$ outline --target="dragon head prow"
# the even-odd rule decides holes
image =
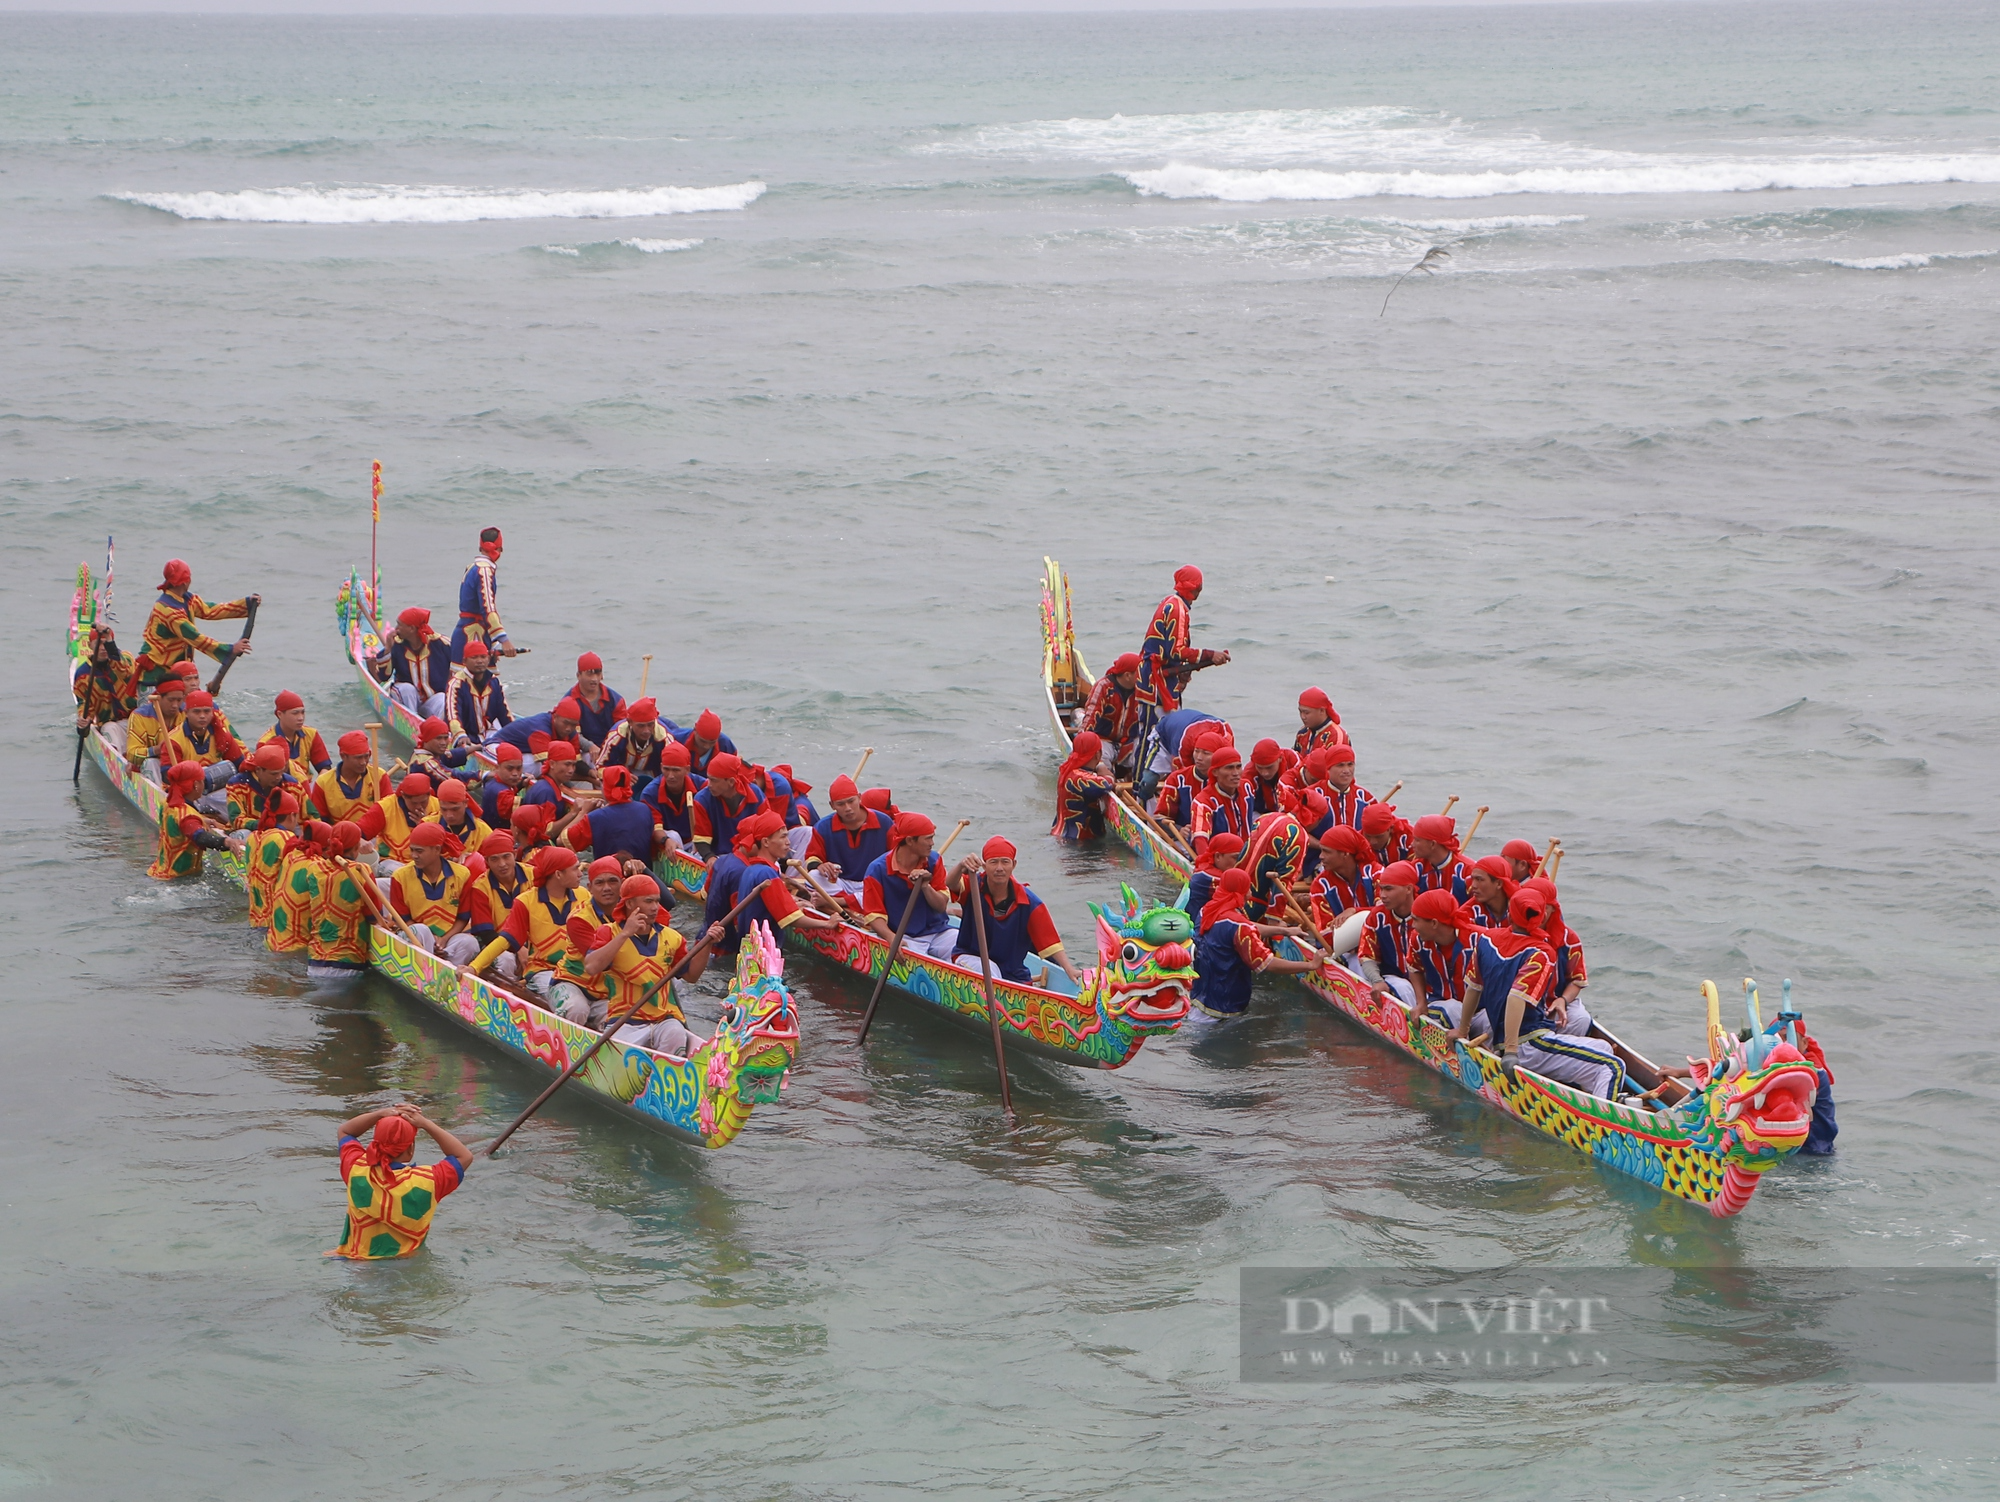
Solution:
[[[1108,1015],[1139,1034],[1171,1032],[1189,1014],[1194,973],[1194,925],[1182,909],[1164,906],[1143,909],[1138,896],[1129,885],[1122,887],[1123,906],[1116,910],[1092,903],[1097,929],[1099,968],[1085,979]]]
[[[1818,1070],[1793,1043],[1761,1028],[1754,981],[1744,982],[1751,1026],[1741,1038],[1720,1027],[1719,996],[1712,982],[1703,982],[1703,993],[1708,1005],[1709,1058],[1688,1060],[1700,1108],[1720,1156],[1741,1168],[1760,1173],[1800,1147],[1809,1133],[1818,1082]]]

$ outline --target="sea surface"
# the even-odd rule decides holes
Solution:
[[[2000,14],[1992,4],[1767,4],[993,18],[307,20],[0,17],[0,445],[11,795],[0,809],[0,1495],[59,1499],[1133,1497],[1962,1498],[2000,1491],[1994,1387],[1858,1385],[1836,1369],[1765,1387],[1721,1381],[1761,1353],[1712,1351],[1670,1383],[1251,1386],[1238,1381],[1236,1282],[1246,1263],[1436,1267],[1993,1265],[1996,1245],[1996,447],[2000,427]],[[709,1155],[561,1100],[450,1200],[417,1260],[360,1268],[322,1258],[341,1225],[333,1127],[353,1110],[412,1096],[467,1138],[506,1122],[538,1081],[375,983],[327,991],[263,952],[220,882],[149,883],[150,832],[95,774],[72,786],[61,628],[76,569],[115,535],[117,619],[134,645],[162,559],[185,557],[201,592],[266,602],[224,705],[247,728],[289,687],[330,734],[367,717],[333,627],[334,589],[369,557],[368,472],[380,459],[386,604],[449,611],[481,525],[501,525],[516,707],[546,708],[584,648],[681,719],[712,705],[744,747],[822,787],[867,747],[900,802],[1020,843],[1023,871],[1086,953],[1091,899],[1170,890],[1119,848],[1063,849],[1047,838],[1055,762],[1038,680],[1037,580],[1045,552],[1069,567],[1081,646],[1095,664],[1133,646],[1179,563],[1207,571],[1196,639],[1235,654],[1191,694],[1251,735],[1288,733],[1299,688],[1325,686],[1359,747],[1361,779],[1411,812],[1490,807],[1473,848],[1561,836],[1563,906],[1588,945],[1593,1009],[1659,1057],[1701,1050],[1699,981],[1788,978],[1838,1077],[1839,1153],[1775,1172],[1740,1219],[1720,1223],[1495,1116],[1274,979],[1242,1025],[1154,1044],[1116,1075],[1016,1062],[1011,1130],[979,1042],[889,999],[865,1055],[853,1045],[865,990],[820,964],[792,962],[806,1040],[786,1101]]]

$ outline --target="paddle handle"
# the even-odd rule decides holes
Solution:
[[[1448,816],[1457,802],[1460,801],[1458,795],[1450,795],[1440,814]]]
[[[642,656],[642,674],[637,697],[644,698],[646,694],[653,654],[649,653]]]
[[[1534,876],[1541,876],[1552,858],[1560,849],[1560,838],[1552,838],[1547,848],[1538,862],[1533,873]]]
[[[247,603],[244,629],[236,645],[239,649],[250,641],[260,603],[257,599],[253,598]],[[219,692],[224,679],[237,659],[238,651],[232,651],[230,656],[220,664],[215,675],[208,684],[208,692],[212,695]]]
[[[711,939],[705,933],[661,978],[650,987],[628,1008],[614,1017],[608,1017],[605,1026],[591,1046],[542,1091],[518,1117],[484,1149],[483,1155],[489,1158],[557,1092],[568,1080],[582,1069],[610,1040],[627,1019],[647,1004],[655,994],[673,981],[698,956],[710,947]],[[725,929],[758,894],[754,890],[739,901],[720,922]]]
[[[382,722],[366,722],[365,726],[368,736],[370,747],[370,766],[379,764],[378,733],[383,729]]]
[[[981,964],[981,973],[999,1080],[1003,1109],[1011,1121],[1014,1117],[999,1013],[992,978],[992,971],[984,913],[985,900],[984,875],[980,874],[968,881],[964,908],[971,910]]]
[[[859,787],[859,780],[869,760],[874,753],[875,748],[866,745],[850,777]]]
[[[1489,806],[1482,805],[1477,808],[1475,817],[1472,824],[1461,841],[1461,847],[1469,846],[1472,839],[1476,834],[1481,822],[1489,810]]]
[[[80,726],[77,731],[77,742],[75,760],[73,771],[73,784],[80,784],[80,772],[86,737],[89,732],[88,728]]]
[[[1404,781],[1399,779],[1389,790],[1386,794],[1376,801],[1385,805],[1389,803],[1404,784]]]

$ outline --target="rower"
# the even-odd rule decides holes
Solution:
[[[656,813],[646,804],[633,799],[633,773],[623,764],[604,767],[602,780],[605,803],[569,825],[566,836],[569,845],[580,851],[588,849],[601,857],[615,858],[620,864],[621,876],[649,871],[658,850],[665,842]]]
[[[495,937],[480,952],[469,968],[479,973],[491,966],[504,980],[520,982],[545,1007],[582,1024],[590,1019],[590,998],[582,986],[582,958],[571,953],[568,926],[578,907],[579,863],[573,850],[551,846],[535,852],[532,862],[533,884],[519,893]]]
[[[712,776],[709,766],[711,758],[723,752],[733,757],[739,756],[737,747],[723,731],[721,719],[711,710],[704,707],[691,729],[676,729],[675,738],[688,749],[690,756],[690,771],[706,776]]]
[[[185,708],[185,685],[178,675],[170,673],[153,686],[152,699],[127,719],[125,754],[128,768],[157,783],[161,781],[161,754],[167,737],[179,723]]]
[[[458,621],[451,640],[451,655],[455,662],[464,661],[466,648],[473,639],[485,643],[490,651],[504,657],[516,656],[517,650],[508,639],[497,609],[497,565],[502,552],[502,534],[498,527],[487,527],[479,533],[479,554],[461,581]]]
[[[1050,832],[1060,839],[1075,841],[1103,839],[1106,826],[1106,807],[1116,787],[1115,779],[1104,762],[1104,744],[1096,732],[1085,730],[1076,735],[1069,756],[1058,769],[1057,807],[1055,821]]]
[[[763,804],[763,794],[745,778],[742,762],[734,753],[717,750],[706,758],[708,783],[694,796],[690,816],[692,846],[697,857],[710,862],[732,849],[738,823]],[[698,765],[703,759],[690,748],[690,761]]]
[[[1075,721],[1075,729],[1093,732],[1111,749],[1110,761],[1115,772],[1122,772],[1128,779],[1134,775],[1139,744],[1140,714],[1136,694],[1140,654],[1127,652],[1115,660],[1093,686],[1089,697]]]
[[[413,606],[401,611],[388,649],[392,672],[391,696],[418,718],[442,717],[448,713],[447,695],[451,685],[453,663],[450,646],[432,630],[430,610]]]
[[[1154,749],[1148,754],[1141,750],[1146,762],[1139,783],[1142,797],[1153,797],[1165,777],[1190,765],[1194,737],[1209,733],[1217,735],[1219,743],[1233,743],[1233,732],[1226,722],[1206,711],[1182,708],[1159,718],[1153,734]]]
[[[1460,905],[1443,889],[1435,889],[1417,894],[1413,902],[1411,924],[1415,939],[1409,977],[1417,993],[1418,1010],[1411,1015],[1427,1015],[1441,1020],[1447,1029],[1456,1028],[1462,1016],[1466,965],[1469,949],[1460,932],[1463,917]]]
[[[358,825],[348,819],[333,823],[323,859],[326,871],[308,909],[306,928],[309,978],[330,979],[367,969],[373,916],[378,910],[362,883],[374,880],[353,858],[362,838]]]
[[[1513,879],[1516,883],[1526,881],[1536,874],[1543,858],[1533,845],[1524,840],[1515,839],[1504,843],[1500,855],[1509,862]]]
[[[577,660],[577,681],[565,697],[576,702],[580,711],[579,719],[581,734],[585,743],[594,748],[602,748],[615,728],[626,719],[628,711],[625,699],[605,684],[602,659],[594,652],[584,652]]]
[[[652,811],[668,847],[677,851],[691,851],[693,847],[692,811],[695,794],[706,785],[706,779],[690,776],[689,765],[691,759],[687,748],[669,739],[659,749],[659,774],[642,792],[641,799]]]
[[[568,792],[568,786],[578,764],[575,747],[565,740],[551,739],[543,745],[540,775],[526,793],[516,801],[521,804],[551,806],[556,812],[555,820],[546,832],[551,841],[561,836],[583,812]]]
[[[261,597],[254,594],[223,604],[210,604],[191,591],[191,572],[187,563],[174,558],[164,566],[162,583],[143,630],[141,649],[135,661],[141,686],[150,687],[159,683],[182,661],[191,661],[197,650],[224,665],[235,657],[250,654],[250,643],[222,644],[198,631],[194,621],[238,619],[248,616],[250,606],[261,602]]]
[[[1321,688],[1314,686],[1302,691],[1297,705],[1301,728],[1294,738],[1294,750],[1301,759],[1315,750],[1347,745],[1348,738],[1329,697]]]
[[[252,928],[269,929],[287,859],[300,835],[300,816],[303,804],[297,789],[277,791],[254,828],[245,834],[247,921]],[[304,950],[305,938],[301,924],[292,924],[274,935],[267,934],[267,946],[273,953],[289,953]],[[294,910],[302,917],[303,904],[293,903]]]
[[[203,770],[197,762],[182,762],[167,769],[167,799],[160,815],[157,854],[145,874],[161,881],[202,874],[204,851],[228,849],[240,855],[244,844],[243,836],[227,837],[209,828],[189,797],[203,786]]]
[[[908,905],[913,888],[919,894],[904,939],[904,950],[938,959],[950,959],[956,940],[948,915],[950,897],[942,859],[933,852],[935,826],[929,817],[908,810],[899,813],[891,827],[888,851],[870,863],[863,878],[862,919],[881,940],[890,941]]]
[[[1370,910],[1353,962],[1379,1001],[1394,997],[1414,1009],[1417,999],[1409,975],[1416,938],[1410,921],[1419,878],[1416,868],[1409,862],[1397,861],[1383,868],[1374,879],[1377,904]]]
[[[1409,858],[1411,827],[1398,816],[1393,806],[1375,802],[1363,810],[1359,828],[1373,850],[1376,863],[1385,866]]]
[[[1281,780],[1288,769],[1284,753],[1275,739],[1266,738],[1254,743],[1250,759],[1250,773],[1245,784],[1251,798],[1253,811],[1259,818],[1287,807],[1288,798]]]
[[[354,821],[361,829],[365,839],[376,841],[378,852],[376,870],[380,875],[389,876],[411,859],[411,840],[416,827],[427,822],[435,825],[439,815],[439,806],[428,777],[421,773],[409,773],[397,784],[394,797],[386,797],[360,812]]]
[[[1523,886],[1509,903],[1508,929],[1473,928],[1468,921],[1461,932],[1469,942],[1464,1015],[1447,1040],[1453,1048],[1473,1032],[1492,1033],[1506,1077],[1512,1082],[1519,1066],[1610,1100],[1626,1094],[1625,1066],[1608,1041],[1598,1037],[1561,1035],[1545,1006],[1555,972],[1553,951],[1543,926],[1548,907],[1540,893]]]
[[[1591,1014],[1579,998],[1588,981],[1582,940],[1563,918],[1555,883],[1545,876],[1532,877],[1519,886],[1539,893],[1548,905],[1544,928],[1554,954],[1555,974],[1551,984],[1550,1010],[1560,1033],[1573,1037],[1588,1035],[1592,1021]]]
[[[632,771],[635,784],[642,789],[660,775],[662,750],[669,740],[660,727],[656,700],[649,697],[638,700],[625,707],[625,716],[610,731],[603,741],[599,767],[624,766]]]
[[[1247,840],[1255,823],[1254,811],[1250,795],[1243,786],[1243,758],[1233,745],[1216,749],[1210,757],[1211,783],[1194,798],[1190,835],[1194,854],[1199,862],[1211,834],[1227,831]]]
[[[781,873],[791,857],[789,833],[775,810],[764,808],[740,822],[734,849],[743,866],[734,875],[726,905],[729,909],[749,899],[724,939],[728,952],[734,953],[757,921],[767,924],[774,939],[795,925],[808,930],[829,930],[839,928],[839,920],[799,904]]]
[[[313,910],[322,900],[324,888],[335,872],[327,857],[336,844],[332,827],[322,820],[307,820],[295,836],[276,829],[253,835],[250,844],[250,924],[264,929],[266,948],[275,955],[309,954]],[[260,877],[260,865],[269,873]],[[308,956],[308,975],[313,970]]]
[[[328,1254],[360,1261],[410,1256],[423,1246],[439,1202],[458,1188],[469,1169],[472,1153],[458,1138],[408,1103],[398,1107],[367,1111],[345,1122],[338,1130],[340,1174],[346,1190],[347,1212],[340,1244]],[[443,1155],[435,1164],[419,1167],[411,1160],[419,1128],[431,1137]],[[357,1138],[373,1126],[372,1144],[364,1148]]]
[[[900,811],[894,803],[891,789],[886,787],[876,787],[862,790],[861,797],[863,806],[883,815],[892,822]]]
[[[205,774],[205,793],[197,801],[197,808],[218,818],[225,816],[226,794],[221,790],[235,774],[237,765],[249,752],[226,728],[216,723],[217,713],[212,696],[207,691],[198,689],[185,695],[185,711],[180,721],[166,736],[163,759],[174,764],[191,760],[203,766]]]
[[[352,819],[362,810],[387,796],[387,774],[373,764],[371,743],[366,731],[352,731],[338,737],[339,762],[318,775],[311,786],[309,801],[319,817],[333,824]]]
[[[532,855],[544,849],[555,848],[547,833],[555,818],[553,805],[529,805],[516,803],[510,815],[509,822],[517,844],[517,858],[532,865]]]
[[[462,776],[464,768],[473,755],[469,745],[452,746],[452,729],[443,719],[431,717],[422,721],[416,734],[416,748],[407,770],[424,773],[437,788],[448,780]]]
[[[446,709],[442,712],[456,734],[477,745],[490,745],[513,719],[500,678],[490,670],[491,656],[485,642],[467,641],[463,662],[453,667]]]
[[[1186,752],[1185,759],[1177,758],[1174,768],[1159,785],[1153,811],[1160,817],[1168,819],[1184,830],[1192,826],[1194,799],[1208,787],[1212,771],[1212,758],[1215,752],[1230,743],[1219,733],[1208,730],[1194,733],[1180,742]]]
[[[471,899],[472,876],[465,866],[446,857],[447,832],[438,824],[427,820],[410,832],[410,861],[396,870],[388,883],[391,906],[411,924],[406,936],[427,953],[438,954],[455,966],[468,964],[479,953],[480,945],[470,932],[475,916]]]
[[[319,773],[332,766],[333,760],[318,732],[307,724],[304,701],[297,693],[287,690],[279,693],[274,701],[275,717],[273,726],[260,740],[259,745],[281,744],[285,749],[292,776],[302,784],[311,784]]]
[[[1511,863],[1501,856],[1486,856],[1471,864],[1466,875],[1467,901],[1463,906],[1466,915],[1475,926],[1493,928],[1506,927],[1507,906],[1518,884],[1511,875]]]
[[[1053,963],[1080,986],[1084,978],[1082,970],[1070,960],[1046,904],[1015,878],[1017,848],[1002,836],[988,839],[978,857],[967,857],[950,879],[951,894],[963,903],[976,899],[982,904],[986,951],[997,977],[1021,985],[1031,984],[1026,958],[1031,952],[1046,962]],[[970,918],[960,920],[952,960],[959,966],[981,974],[980,933]]]
[[[225,788],[227,803],[224,821],[231,830],[242,830],[269,826],[267,821],[280,798],[292,794],[295,802],[304,795],[303,785],[292,777],[282,744],[267,742],[251,752]]]
[[[1201,861],[1189,877],[1185,908],[1191,919],[1198,919],[1200,912],[1213,897],[1216,882],[1222,874],[1241,865],[1246,848],[1246,841],[1239,836],[1225,832],[1211,836]]]
[[[1135,693],[1140,715],[1141,738],[1154,731],[1160,718],[1181,708],[1181,698],[1194,671],[1230,662],[1229,652],[1192,648],[1190,640],[1191,608],[1202,592],[1202,572],[1191,564],[1176,570],[1173,591],[1156,607],[1142,643]]]
[[[469,792],[464,782],[456,778],[447,778],[435,786],[439,808],[437,820],[448,836],[447,852],[455,858],[479,852],[487,838],[493,833],[492,828],[472,811]]]
[[[517,859],[515,839],[510,831],[502,830],[488,835],[477,849],[485,868],[474,878],[473,921],[469,930],[482,950],[497,937],[500,925],[504,924],[515,902],[529,886],[529,878]]]
[[[1462,855],[1453,820],[1449,815],[1436,814],[1421,816],[1413,825],[1410,854],[1419,872],[1419,890],[1441,889],[1450,891],[1455,901],[1462,903],[1466,897],[1466,875],[1469,867]]]
[[[577,909],[571,920],[573,950],[579,955],[586,952],[589,941],[596,928],[616,922],[614,911],[618,903],[621,885],[626,875],[622,862],[614,855],[594,858],[585,870],[586,884],[579,896]],[[578,931],[575,926],[580,923],[589,924],[588,930]]]
[[[1238,866],[1221,873],[1213,895],[1200,911],[1195,960],[1197,975],[1192,994],[1194,1005],[1209,1017],[1228,1018],[1247,1012],[1254,976],[1260,973],[1301,974],[1321,971],[1326,958],[1315,951],[1310,959],[1288,960],[1277,955],[1264,940],[1294,932],[1285,926],[1251,923],[1242,913],[1250,895],[1251,876]]]
[[[860,791],[850,775],[837,775],[828,789],[832,811],[815,824],[803,858],[806,869],[816,884],[849,907],[858,909],[862,898],[864,878],[871,862],[887,853],[891,818],[863,804]]]
[[[1376,882],[1381,869],[1374,861],[1374,850],[1356,829],[1336,823],[1320,835],[1320,868],[1311,885],[1313,920],[1324,930],[1330,931],[1355,913],[1377,905]]]
[[[614,1014],[624,1019],[614,1035],[616,1042],[685,1059],[702,1041],[689,1031],[675,993],[676,982],[665,979],[686,946],[682,936],[661,921],[661,887],[651,874],[637,873],[623,879],[614,911],[615,923],[602,926],[593,934],[583,962],[584,986],[592,999],[593,1023],[599,1028]],[[701,977],[714,950],[713,944],[693,959],[683,976],[691,983]],[[711,929],[711,941],[721,939],[719,930]]]
[[[568,742],[572,761],[577,757],[576,736],[578,732],[581,710],[574,700],[564,698],[546,712],[516,717],[499,732],[497,743],[512,744],[529,756],[543,757],[550,742]]]
[[[493,749],[493,763],[486,773],[479,790],[481,817],[492,827],[499,828],[510,824],[517,798],[523,793],[525,780],[523,755],[519,747],[501,743]]]
[[[137,670],[133,659],[119,648],[112,626],[100,624],[90,628],[84,659],[72,671],[72,690],[77,703],[77,728],[83,729],[127,720],[137,707]]]
[[[767,773],[770,790],[769,799],[774,810],[780,814],[788,831],[804,831],[793,836],[797,854],[802,855],[812,828],[820,817],[808,797],[814,787],[799,778],[789,763],[771,765]]]

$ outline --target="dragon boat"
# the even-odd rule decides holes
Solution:
[[[1767,1029],[1760,1019],[1754,982],[1745,981],[1749,1037],[1739,1037],[1721,1026],[1719,992],[1705,980],[1709,1057],[1692,1061],[1692,1081],[1673,1080],[1595,1021],[1590,1032],[1614,1047],[1631,1079],[1659,1106],[1605,1100],[1520,1067],[1511,1081],[1492,1051],[1464,1041],[1447,1050],[1447,1030],[1430,1018],[1414,1018],[1398,999],[1379,1000],[1362,979],[1340,965],[1294,978],[1336,1012],[1513,1118],[1605,1164],[1723,1217],[1741,1212],[1764,1174],[1798,1149],[1808,1135],[1818,1076],[1782,1017]],[[1042,593],[1043,679],[1051,722],[1065,757],[1071,747],[1075,723],[1095,682],[1075,644],[1068,579],[1058,562],[1046,558]],[[1141,861],[1185,882],[1192,873],[1192,860],[1148,814],[1133,792],[1120,788],[1107,802],[1107,829],[1131,848]],[[1278,942],[1289,958],[1302,953],[1287,939]]]
[[[685,1059],[610,1042],[570,1081],[593,1097],[676,1139],[717,1149],[737,1137],[754,1106],[778,1101],[799,1046],[798,1007],[783,983],[783,956],[766,931],[743,946],[713,1036]],[[368,967],[418,1002],[516,1057],[542,1076],[555,1077],[596,1040],[599,1034],[414,946],[382,925],[372,925]],[[165,790],[126,766],[122,747],[100,727],[84,738],[89,758],[155,828],[165,805]],[[85,656],[100,602],[88,565],[82,565],[70,610],[68,661],[72,673]],[[211,852],[210,865],[247,892],[247,862],[230,852]]]
[[[1177,906],[1146,907],[1128,886],[1121,907],[1103,908],[1093,903],[1099,964],[1080,989],[1061,971],[1045,965],[1035,985],[995,979],[994,988],[1006,1049],[1080,1067],[1114,1069],[1130,1061],[1148,1037],[1170,1032],[1188,1016],[1193,975],[1192,925]],[[889,973],[887,987],[984,1036],[989,1034],[984,987],[976,972],[903,949]],[[385,724],[413,743],[420,723],[370,670],[385,649],[374,627],[377,603],[358,571],[351,574],[336,596],[336,615],[362,687]],[[845,923],[832,930],[786,929],[783,940],[796,951],[813,954],[865,980],[879,979],[887,963],[890,944],[859,924]],[[655,874],[680,899],[706,900],[706,865],[687,854],[667,850],[655,862]]]

